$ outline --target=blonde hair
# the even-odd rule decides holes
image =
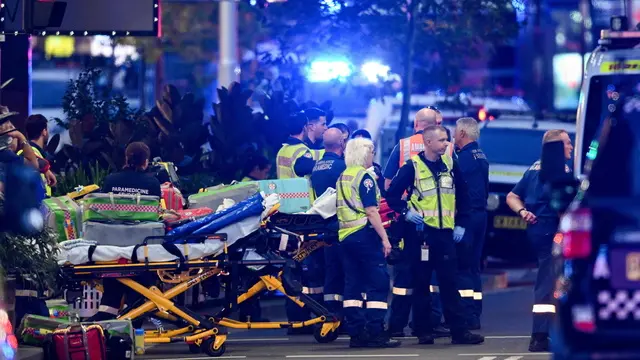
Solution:
[[[470,117],[462,117],[456,121],[456,126],[460,129],[464,131],[468,137],[472,140],[478,140],[480,133],[478,122],[474,119]]]
[[[356,166],[360,166],[365,167],[368,155],[374,151],[374,145],[371,139],[363,138],[357,138],[348,141],[346,146],[345,153],[345,162],[347,167]]]
[[[545,132],[543,136],[543,144],[553,141],[556,141],[561,139],[559,138],[563,135],[561,134],[566,134],[568,133],[564,130],[560,129],[553,129]]]

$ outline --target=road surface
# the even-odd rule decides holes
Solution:
[[[486,336],[485,344],[472,346],[462,345],[451,345],[448,339],[438,339],[435,345],[418,345],[416,338],[405,338],[401,347],[394,349],[348,349],[349,338],[342,336],[332,344],[317,344],[312,336],[287,336],[285,330],[230,330],[226,347],[226,352],[220,359],[245,359],[249,360],[270,359],[354,359],[363,360],[386,359],[400,359],[409,358],[431,360],[549,360],[549,353],[537,354],[527,352],[531,323],[532,287],[518,287],[485,294],[485,308],[483,317],[483,329],[478,332]],[[146,355],[137,359],[153,360],[168,359],[193,360],[207,358],[207,355],[191,355],[186,345],[181,343],[158,345],[147,349]],[[273,319],[284,319],[284,306],[278,304],[283,300],[271,300],[263,305],[264,316]]]

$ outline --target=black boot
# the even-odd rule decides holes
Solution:
[[[349,346],[351,348],[362,348],[367,347],[368,343],[368,338],[367,333],[363,332],[356,336],[351,336]]]
[[[419,335],[418,338],[418,344],[423,345],[433,345],[435,342],[435,338],[433,335],[429,334],[425,335]]]
[[[529,346],[529,352],[548,352],[550,347],[549,342],[548,333],[535,333],[532,334]]]
[[[374,338],[370,338],[367,343],[367,347],[372,348],[394,348],[400,346],[401,342],[399,340],[391,339],[386,332],[382,332]]]
[[[484,337],[478,334],[474,334],[468,331],[457,334],[452,334],[452,344],[466,344],[471,345],[480,344],[484,342]]]

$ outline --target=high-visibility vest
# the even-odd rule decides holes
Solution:
[[[359,189],[363,178],[367,173],[366,168],[359,166],[347,167],[338,180],[337,185],[337,215],[339,222],[339,241],[343,241],[348,236],[365,227],[368,222],[364,206],[359,193]],[[380,201],[380,192],[374,180],[372,185],[375,189],[378,202]]]
[[[313,160],[317,162],[318,161],[323,157],[326,151],[324,150],[326,149],[314,150],[312,148],[311,152]]]
[[[418,133],[406,138],[401,139],[399,143],[399,149],[400,153],[399,160],[399,167],[402,167],[408,160],[417,155],[424,150],[424,142],[422,133]],[[447,148],[447,152],[446,152],[449,156],[453,156],[454,148],[453,143],[450,143]]]
[[[257,180],[251,178],[251,177],[246,176],[242,178],[241,182],[252,182]]]
[[[409,201],[413,208],[420,213],[423,217],[425,224],[431,227],[441,229],[454,229],[455,205],[455,187],[454,180],[452,175],[453,161],[451,157],[443,154],[442,158],[447,168],[447,172],[439,174],[439,181],[420,157],[417,155],[411,158],[415,172],[414,183]]]
[[[45,190],[47,196],[51,198],[52,192],[52,188],[48,185],[45,174],[41,174],[41,176]],[[44,159],[41,152],[34,146],[32,146],[32,149],[36,156],[40,158]],[[23,150],[19,150],[21,151],[18,151],[17,155],[21,155],[23,152]]]
[[[294,167],[296,161],[306,153],[309,149],[305,143],[291,145],[289,144],[284,144],[277,154],[276,165],[277,163],[277,179],[287,179],[300,177],[295,174]]]

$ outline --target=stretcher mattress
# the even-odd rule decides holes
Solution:
[[[92,262],[110,262],[124,259],[129,260],[133,258],[135,246],[128,246],[124,247],[103,245],[99,245],[94,241],[80,239],[67,241],[59,243],[59,251],[57,255],[58,265],[78,265]],[[259,229],[264,218],[278,202],[278,195],[269,195],[263,202],[265,209],[260,215],[248,217],[242,220],[226,226],[215,232],[219,234],[227,234],[227,245],[231,246],[239,240],[244,238]],[[202,243],[182,244],[177,245],[179,251],[190,259],[219,256],[223,252],[224,244],[219,240],[206,240]],[[167,251],[163,245],[154,244],[136,248],[136,258],[140,261],[144,261],[146,252],[149,262],[161,262],[178,260],[176,256]]]

